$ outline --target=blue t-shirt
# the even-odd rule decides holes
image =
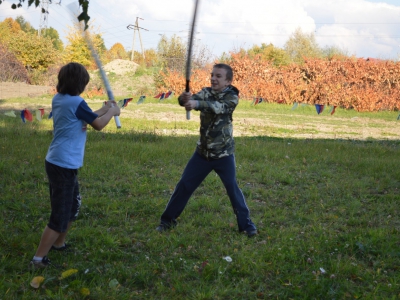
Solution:
[[[69,169],[79,169],[83,164],[84,153],[86,140],[86,134],[87,124],[90,124],[99,116],[92,111],[84,100],[84,99],[79,96],[71,96],[67,94],[62,94],[58,93],[54,97],[52,101],[53,129],[53,139],[48,150],[46,157],[47,161],[58,166]]]

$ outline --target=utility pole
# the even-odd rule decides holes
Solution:
[[[138,23],[138,19],[145,20],[139,17],[136,17],[136,20],[135,25],[130,24],[126,27],[129,29],[133,29],[134,31],[132,47],[131,57],[131,61],[133,61],[134,54],[134,50],[135,38],[136,31],[138,31],[139,39],[141,47],[143,59],[145,59],[145,55],[144,53],[143,46],[141,38],[140,31],[139,29],[144,29],[142,30],[148,31],[147,29],[140,27],[139,27]]]
[[[48,17],[49,11],[48,13],[49,4],[49,0],[42,0],[41,3],[41,14],[39,27],[38,32],[39,37],[42,36],[44,30],[46,30],[48,25]]]

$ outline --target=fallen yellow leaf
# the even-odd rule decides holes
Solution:
[[[30,283],[31,286],[36,289],[40,287],[40,285],[44,280],[45,278],[42,276],[38,276],[34,277]]]
[[[87,288],[81,288],[80,290],[80,294],[85,297],[90,295],[90,290]]]
[[[63,279],[68,277],[78,272],[78,270],[76,269],[69,269],[69,270],[62,272],[60,279]]]

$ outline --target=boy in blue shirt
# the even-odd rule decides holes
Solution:
[[[77,174],[79,169],[83,164],[87,124],[91,125],[94,129],[100,131],[108,124],[112,117],[120,114],[120,110],[114,101],[110,101],[100,109],[93,112],[83,98],[79,96],[84,90],[90,79],[89,75],[84,66],[78,63],[69,63],[61,68],[58,75],[57,93],[52,100],[53,128],[53,139],[48,150],[45,161],[45,167],[49,182],[51,206],[51,214],[49,222],[43,232],[39,245],[31,263],[35,268],[44,268],[50,264],[47,254],[51,250],[65,250],[68,246],[64,241],[72,222],[77,218],[81,204]]]

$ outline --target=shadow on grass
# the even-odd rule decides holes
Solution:
[[[163,136],[150,132],[97,132],[89,129],[83,168],[79,169],[80,187],[83,198],[81,213],[69,235],[73,248],[71,255],[48,254],[55,263],[80,271],[71,279],[49,280],[60,277],[61,270],[49,269],[41,273],[47,280],[45,286],[37,290],[29,287],[29,283],[39,271],[27,272],[26,267],[34,252],[49,215],[48,187],[44,166],[44,158],[52,138],[50,122],[24,124],[12,118],[2,118],[0,122],[0,227],[2,263],[0,269],[7,281],[0,282],[0,292],[12,299],[37,299],[59,295],[81,300],[81,288],[90,289],[90,297],[96,299],[164,299],[247,299],[274,298],[327,299],[364,298],[389,299],[398,289],[400,227],[398,201],[400,197],[400,161],[398,140],[366,140],[298,139],[261,136],[235,138],[236,148],[237,178],[260,233],[252,240],[237,233],[236,221],[225,190],[218,177],[212,172],[195,192],[172,231],[160,234],[155,231],[161,214],[195,147],[198,136]],[[224,259],[228,256],[233,260],[229,263]]]

